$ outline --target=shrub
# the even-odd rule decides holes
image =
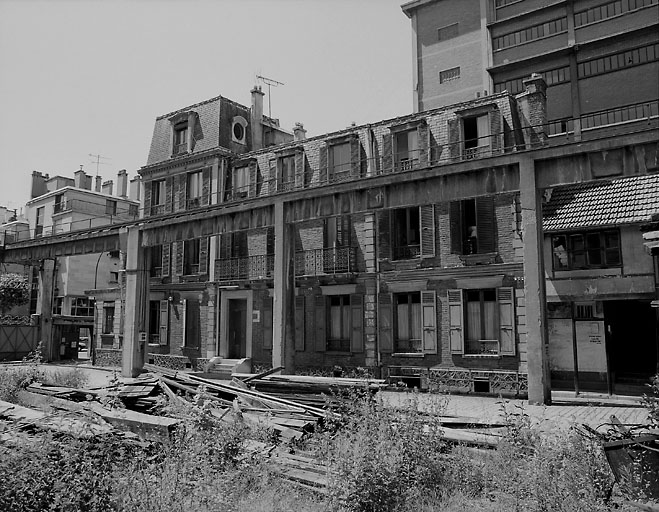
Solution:
[[[26,277],[20,274],[13,273],[0,274],[0,312],[2,314],[16,306],[22,305],[28,302],[30,298],[30,284]]]
[[[648,386],[651,390],[651,394],[644,394],[641,403],[645,406],[648,411],[648,421],[654,426],[659,426],[659,373],[658,375],[653,376],[650,383]]]

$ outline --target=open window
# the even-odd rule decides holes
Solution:
[[[247,198],[249,194],[250,176],[250,168],[248,164],[243,166],[235,167],[231,172],[227,174],[227,181],[225,195],[225,201],[237,200]]]
[[[173,154],[176,155],[187,153],[188,149],[188,124],[187,120],[176,123],[173,128]]]
[[[435,255],[435,230],[434,205],[421,205],[423,206],[395,209],[384,212],[380,215],[378,232],[380,253],[382,258],[390,258],[394,260],[412,259],[419,257],[431,257]]]
[[[470,255],[492,253],[496,251],[496,224],[494,202],[493,197],[483,197],[451,202],[449,214],[450,218],[451,252],[455,254]]]
[[[162,179],[163,180],[156,180],[152,181],[150,185],[151,189],[151,196],[150,215],[158,215],[164,213],[165,209],[164,207],[166,199],[166,180]]]
[[[169,308],[169,302],[166,300],[153,300],[149,302],[149,318],[148,341],[151,344],[168,345]]]
[[[395,134],[394,143],[394,151],[395,169],[403,171],[412,169],[418,167],[419,163],[419,138],[418,131],[416,128],[399,132]]]
[[[195,208],[201,206],[202,202],[203,178],[203,171],[198,171],[196,172],[188,173],[186,178],[187,208]]]
[[[363,296],[359,294],[337,294],[335,295],[320,295],[315,297],[315,350],[320,351],[345,352],[355,353],[364,351],[363,330],[364,317],[363,306]],[[296,343],[298,351],[303,349],[304,319],[305,304],[304,297],[298,296],[296,300]],[[299,336],[301,343],[297,344]]]
[[[558,234],[552,236],[553,270],[566,270],[619,267],[622,263],[619,230],[611,230]]]
[[[351,142],[342,142],[344,143],[333,144],[328,147],[328,179],[330,183],[345,181],[350,179],[352,170],[351,151]]]

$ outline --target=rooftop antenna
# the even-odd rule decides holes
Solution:
[[[255,77],[260,80],[268,86],[268,115],[270,119],[272,119],[271,110],[271,85],[276,87],[280,85],[285,85],[285,84],[276,80],[259,75]]]
[[[109,162],[101,162],[101,160],[111,160],[109,157],[105,157],[99,154],[89,154],[88,157],[92,157],[96,160],[91,162],[96,164],[96,176],[99,176],[99,165],[109,165]]]

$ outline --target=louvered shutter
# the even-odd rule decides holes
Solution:
[[[491,197],[476,198],[477,236],[477,253],[487,253],[496,251],[496,244],[494,198]]]
[[[391,259],[392,255],[391,238],[391,210],[382,210],[377,213],[378,223],[378,258],[381,260]]]
[[[232,253],[231,249],[232,245],[232,233],[223,233],[218,236],[220,236],[220,248],[219,246],[220,259],[228,259],[232,257]]]
[[[499,309],[499,329],[500,355],[515,355],[515,315],[514,292],[513,287],[503,287],[497,289],[497,301]]]
[[[249,164],[249,176],[248,197],[254,197],[260,195],[260,187],[257,162],[253,159]]]
[[[269,160],[269,192],[272,193],[279,190],[279,182],[277,170],[277,160],[278,159],[274,158]]]
[[[177,198],[178,210],[186,210],[186,198],[187,178],[187,174],[180,174],[177,178]]]
[[[326,339],[326,324],[327,312],[326,297],[321,295],[315,297],[315,350],[324,352],[326,349],[327,340]]]
[[[361,150],[360,141],[357,136],[353,136],[350,140],[351,167],[351,177],[354,179],[361,177],[362,171]]]
[[[165,192],[166,190],[165,211],[167,213],[171,213],[174,208],[174,177],[170,177],[166,179]]]
[[[208,274],[208,265],[209,253],[208,249],[209,245],[209,239],[206,237],[199,239],[199,274]]]
[[[461,289],[448,290],[449,322],[449,341],[450,349],[452,354],[464,354],[464,324],[463,301],[463,293]]]
[[[451,253],[456,254],[463,254],[463,240],[462,235],[463,231],[462,226],[462,203],[459,201],[452,201],[449,206],[449,213],[451,245]]]
[[[418,156],[414,156],[418,159],[419,167],[424,167],[428,165],[429,143],[429,131],[427,123],[423,123],[417,127],[418,143]]]
[[[263,349],[272,349],[273,335],[273,302],[272,297],[266,296],[263,300],[261,320],[263,337]],[[296,341],[297,339],[297,332],[296,334]]]
[[[299,189],[300,188],[304,188],[304,177],[305,171],[304,152],[300,150],[296,152],[294,157],[295,167],[295,187]]]
[[[382,173],[388,173],[393,172],[393,149],[392,134],[388,133],[383,135],[382,160]]]
[[[385,293],[381,293],[378,298],[379,304],[379,308],[378,312],[379,318],[379,347],[381,353],[389,353],[393,352],[393,313],[392,298],[391,294]]]
[[[202,205],[206,206],[212,203],[211,198],[211,168],[205,168],[202,172]]]
[[[436,304],[436,295],[435,291],[421,291],[422,322],[423,336],[422,340],[423,352],[430,354],[437,354],[437,327]]]
[[[300,295],[295,297],[294,305],[295,309],[295,351],[305,351],[305,296]]]
[[[448,127],[448,144],[449,154],[451,159],[459,159],[461,154],[461,144],[460,123],[460,119],[450,119],[447,121]]]
[[[167,243],[162,245],[161,260],[162,271],[161,272],[162,277],[170,277],[171,259],[171,244]]]
[[[151,210],[152,190],[153,182],[149,182],[145,184],[144,191],[144,216],[146,217],[151,215]]]
[[[176,248],[176,260],[175,265],[176,271],[176,275],[181,276],[184,274],[184,241],[180,240],[174,243]]]
[[[500,153],[503,149],[504,143],[503,145],[502,115],[500,109],[494,109],[489,112],[489,125],[491,140],[490,145],[492,153],[495,154]]]
[[[435,248],[436,244],[435,237],[435,228],[434,205],[426,205],[420,206],[421,232],[421,257],[433,257],[435,254]]]
[[[351,325],[351,352],[363,352],[364,348],[363,323],[364,325],[363,300],[363,296],[358,294],[352,294],[350,297]]]
[[[321,184],[328,184],[328,150],[327,145],[323,144],[320,149],[319,154],[319,180]]]
[[[169,304],[168,300],[160,300],[159,303],[159,345],[168,345],[168,322]]]

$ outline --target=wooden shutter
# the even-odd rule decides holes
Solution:
[[[460,123],[460,119],[450,119],[447,121],[448,125],[448,144],[449,154],[451,159],[459,159],[461,154],[461,142]]]
[[[351,166],[351,177],[354,179],[361,177],[362,173],[361,149],[359,137],[355,135],[356,136],[351,137],[350,142]]]
[[[202,200],[202,205],[206,206],[211,204],[211,167],[207,168],[204,168],[202,172],[202,195],[201,202]]]
[[[160,312],[159,317],[159,345],[168,345],[168,320],[169,304],[168,300],[159,300],[159,308]]]
[[[182,328],[182,332],[181,347],[187,347],[187,337],[188,317],[187,300],[183,299],[181,302],[182,308],[182,316],[181,320]],[[177,315],[178,318],[178,312]]]
[[[326,324],[327,312],[326,297],[321,295],[315,297],[315,350],[324,352],[326,349],[327,340],[326,339]]]
[[[199,274],[208,274],[209,245],[209,241],[208,237],[204,237],[199,239]]]
[[[420,236],[421,246],[421,257],[431,257],[435,256],[435,248],[436,244],[435,237],[435,227],[434,204],[424,205],[419,207],[420,211],[420,226],[421,232]]]
[[[294,301],[295,313],[295,351],[305,351],[305,295],[300,295],[295,297]]]
[[[232,245],[232,233],[223,233],[219,235],[219,255],[220,259],[228,259],[232,257],[232,253],[231,249]]]
[[[477,246],[478,253],[496,252],[495,222],[494,197],[489,197],[476,198]]]
[[[382,160],[382,173],[388,173],[393,172],[393,147],[392,134],[388,133],[383,135]]]
[[[451,253],[456,254],[463,254],[463,242],[462,235],[463,231],[462,224],[462,205],[461,201],[452,201],[449,206],[450,227],[451,247]]]
[[[165,212],[170,213],[173,211],[174,207],[173,208],[174,202],[174,177],[170,177],[166,179],[165,190],[166,194],[165,203]]]
[[[489,126],[491,139],[490,144],[491,150],[493,154],[500,153],[503,149],[503,145],[502,115],[500,109],[494,109],[489,112]]]
[[[186,210],[186,198],[187,178],[187,174],[183,173],[185,174],[180,174],[177,178],[177,198],[178,210]]]
[[[424,353],[433,354],[437,354],[437,326],[436,303],[436,295],[435,291],[421,291],[422,323],[422,344]]]
[[[381,293],[378,298],[379,302],[379,309],[378,313],[379,317],[379,348],[381,353],[393,353],[393,313],[392,298],[391,294],[385,293]]]
[[[464,354],[464,323],[463,300],[463,292],[460,288],[447,291],[449,310],[449,341],[450,349],[452,354]]]
[[[497,289],[497,301],[499,309],[499,329],[500,351],[500,355],[515,355],[515,314],[514,291],[512,287],[503,287]]]
[[[248,197],[254,197],[260,195],[262,182],[262,179],[259,179],[260,176],[258,172],[258,168],[256,160],[252,160],[249,164],[249,178]]]
[[[272,350],[273,336],[273,298],[268,296],[263,299],[261,319],[263,338],[262,348],[268,350]],[[297,331],[296,333],[296,341],[297,339]]]
[[[269,193],[273,193],[279,190],[278,182],[277,165],[277,160],[278,159],[274,158],[269,160]]]
[[[321,184],[328,184],[328,148],[326,144],[323,144],[320,149],[319,154],[319,180]]]
[[[383,260],[392,259],[391,234],[391,210],[383,210],[378,212],[377,211],[378,227],[377,233],[378,239],[378,259]]]
[[[174,243],[176,247],[176,261],[175,263],[176,275],[181,276],[184,274],[184,241],[180,240]]]
[[[161,265],[162,269],[161,273],[162,277],[170,277],[171,259],[171,244],[167,243],[162,245],[161,260]]]
[[[294,157],[295,167],[295,188],[304,188],[304,181],[305,161],[304,163],[305,156],[303,150],[297,150]]]
[[[350,297],[351,325],[351,352],[363,352],[364,348],[364,343],[363,326],[364,322],[363,301],[363,296],[359,294],[352,294]]]
[[[152,187],[153,182],[147,182],[144,187],[144,217],[150,216],[151,214]]]
[[[429,143],[429,131],[427,123],[423,123],[417,127],[418,143],[418,154],[416,157],[419,161],[419,167],[424,167],[428,165]]]

